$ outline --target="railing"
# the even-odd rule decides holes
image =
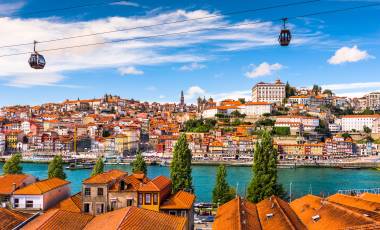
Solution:
[[[14,202],[13,207],[15,209],[42,209],[42,204],[36,203],[31,204],[21,203],[15,204]]]
[[[338,190],[338,192],[336,193],[347,195],[359,195],[363,193],[369,193],[376,194],[380,194],[380,188],[371,188],[369,189],[352,189],[342,190]]]

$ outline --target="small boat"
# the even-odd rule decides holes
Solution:
[[[65,167],[66,169],[71,170],[87,169],[91,169],[95,166],[94,165],[93,163],[85,163],[81,164],[71,163],[70,165]]]
[[[347,166],[340,166],[341,169],[361,169],[361,167],[357,166],[349,166],[345,165]]]

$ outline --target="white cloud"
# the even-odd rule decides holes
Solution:
[[[200,87],[198,86],[191,86],[187,91],[185,97],[185,98],[190,100],[193,99],[198,96],[204,96],[206,93],[206,91]]]
[[[201,69],[206,68],[206,65],[201,64],[194,62],[193,63],[181,66],[179,69],[179,70],[184,71],[190,71],[197,70]]]
[[[159,95],[159,98],[162,99],[166,98],[166,96],[164,95]]]
[[[249,78],[256,78],[258,77],[272,75],[273,73],[274,72],[279,70],[283,68],[283,66],[282,65],[278,63],[272,64],[266,63],[268,62],[264,62],[259,65],[260,66],[255,67],[255,65],[251,65],[252,69],[244,74]]]
[[[213,98],[217,101],[220,101],[226,99],[233,99],[235,100],[239,98],[244,98],[247,100],[251,100],[251,91],[249,90],[239,90],[241,91],[236,91],[226,92],[210,94],[209,96]]]
[[[13,3],[0,3],[0,15],[10,15],[16,12],[20,9],[25,5],[25,2],[21,1]]]
[[[356,82],[352,83],[348,83],[330,84],[322,85],[320,86],[324,89],[339,90],[355,89],[362,88],[360,89],[367,88],[371,88],[380,87],[380,82]]]
[[[351,48],[349,47],[343,47],[337,50],[333,56],[329,59],[328,58],[328,63],[331,64],[335,65],[344,63],[349,62],[357,62],[363,60],[369,59],[370,58],[374,58],[374,57],[368,54],[366,50],[360,50],[356,45]]]
[[[139,4],[134,2],[126,1],[118,1],[110,3],[110,5],[117,5],[126,6],[139,7]]]
[[[118,68],[119,73],[124,76],[127,75],[140,75],[144,74],[144,72],[135,68],[134,66],[130,66],[128,67],[122,67]]]
[[[29,77],[27,86],[41,85],[46,86],[56,86],[65,81],[65,73],[83,70],[91,70],[109,68],[118,68],[133,67],[137,69],[143,66],[166,64],[196,63],[189,68],[203,68],[201,63],[208,60],[213,56],[203,52],[199,52],[198,47],[206,44],[210,47],[215,47],[228,50],[229,46],[238,43],[254,43],[256,47],[263,47],[274,44],[274,34],[278,32],[279,26],[264,22],[248,26],[240,22],[233,24],[222,17],[212,17],[201,21],[197,20],[180,23],[173,23],[160,26],[142,28],[111,33],[98,34],[97,36],[85,37],[61,41],[38,44],[37,48],[45,56],[47,63],[45,69],[36,72],[53,75],[53,78],[33,78],[35,71],[30,68],[27,63],[28,55],[0,57],[0,78],[7,84],[14,86],[18,84],[25,84],[25,81],[20,81],[20,77],[25,80]],[[58,38],[76,36],[105,31],[112,31],[128,27],[132,28],[190,19],[213,16],[217,13],[200,10],[191,11],[178,10],[174,11],[136,17],[112,17],[83,21],[66,21],[55,18],[24,19],[4,17],[0,19],[0,33],[2,37],[0,41],[0,46],[36,41],[50,40]],[[32,45],[0,49],[0,55],[32,51]],[[125,41],[104,45],[96,45],[79,48],[67,49],[46,52],[42,50],[86,44],[121,41]],[[190,30],[197,30],[198,32],[181,35],[165,36],[147,39],[129,40],[138,37],[153,36],[159,34],[186,32]],[[237,25],[239,27],[220,30],[207,30],[213,27]],[[251,45],[244,48],[250,49]]]

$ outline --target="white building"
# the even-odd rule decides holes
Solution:
[[[26,186],[15,191],[11,197],[12,207],[17,210],[31,210],[29,211],[46,210],[56,205],[56,204],[70,196],[70,188],[69,186],[70,182],[57,178],[53,178],[36,182],[32,184]]]
[[[318,128],[319,124],[319,118],[314,117],[302,116],[278,116],[277,118],[276,116],[276,121],[275,126],[278,127],[282,127],[280,126],[287,127],[295,127],[301,125],[304,131],[314,131],[317,126]]]
[[[379,133],[379,123],[380,115],[376,114],[374,115],[348,115],[341,117],[340,121],[341,123],[342,131],[347,131],[349,132],[354,130],[356,131],[360,131],[360,132],[364,131],[364,127],[367,127],[371,129],[373,134],[374,133]]]
[[[261,82],[256,84],[252,89],[252,101],[255,102],[261,102],[278,103],[282,103],[284,98],[286,97],[285,86],[286,85],[279,80],[278,80],[274,83],[267,83]]]
[[[372,110],[379,110],[380,108],[380,92],[374,92],[370,93],[365,96],[367,103],[367,107],[371,109]]]
[[[248,116],[260,116],[264,114],[271,113],[272,111],[272,107],[271,103],[265,102],[246,102],[246,103],[240,106],[239,105],[240,111],[240,112],[247,115]]]
[[[310,101],[311,101],[311,97],[306,95],[302,95],[300,96],[291,96],[288,98],[288,102],[292,104],[305,105],[309,105]]]

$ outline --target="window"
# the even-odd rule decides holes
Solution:
[[[111,211],[115,210],[117,208],[117,204],[116,201],[111,201]]]
[[[145,196],[145,204],[151,204],[151,194],[150,193],[146,193]]]
[[[187,217],[186,216],[186,211],[184,210],[181,211],[181,216]]]
[[[158,193],[154,193],[153,196],[153,204],[156,205],[158,204]]]
[[[26,208],[33,208],[33,200],[26,200]]]
[[[19,206],[19,200],[20,199],[16,198],[14,200],[14,208],[18,208]]]
[[[84,210],[83,208],[84,213],[89,213],[90,211],[90,204],[88,203],[84,203]]]
[[[143,204],[143,194],[139,193],[141,194],[138,194],[138,204],[141,205]]]
[[[125,183],[126,182],[122,181],[120,183],[120,189],[121,191],[125,190]]]
[[[91,196],[91,188],[85,188],[84,191],[85,196]]]
[[[104,211],[104,203],[100,203],[96,204],[96,214],[102,214]]]
[[[99,196],[103,196],[103,188],[97,188],[97,195]]]
[[[133,204],[133,199],[127,199],[127,206],[132,206]]]
[[[169,213],[171,215],[177,215],[177,212],[174,210],[170,210]]]

